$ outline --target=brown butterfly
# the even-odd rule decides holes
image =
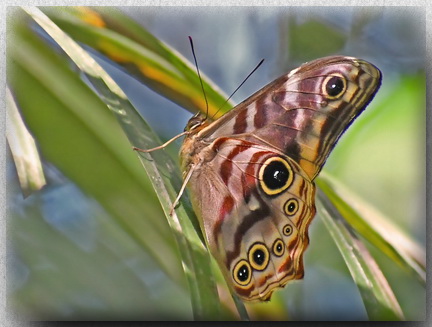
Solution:
[[[274,290],[285,286],[288,281],[303,278],[303,254],[309,243],[308,228],[315,214],[315,188],[314,181],[340,136],[373,98],[381,83],[381,73],[375,66],[363,60],[342,56],[331,56],[309,62],[278,78],[251,96],[214,122],[208,121],[204,115],[198,114],[190,119],[182,135],[186,135],[180,153],[184,182],[189,187],[192,203],[211,252],[216,259],[228,283],[243,300],[269,300]]]

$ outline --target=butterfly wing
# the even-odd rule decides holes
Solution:
[[[237,293],[245,300],[269,300],[274,289],[284,286],[289,280],[303,278],[303,253],[308,244],[308,226],[315,213],[314,200],[315,187],[297,164],[287,156],[268,147],[233,138],[222,138],[200,153],[205,158],[209,153],[217,154],[193,174],[189,182],[190,192],[193,205],[200,220],[212,253],[218,261],[227,280]]]
[[[286,154],[292,159],[298,162],[311,179],[315,178],[342,133],[350,124],[365,108],[380,86],[381,74],[377,68],[368,62],[350,57],[332,56],[309,62],[274,81],[237,106],[231,111],[201,131],[199,136],[210,141],[218,137],[236,136],[255,143],[271,146]]]
[[[190,190],[192,202],[212,253],[218,261],[227,281],[244,300],[268,300],[275,288],[284,286],[288,280],[301,278],[303,274],[302,256],[308,244],[308,227],[315,213],[314,198],[315,189],[313,181],[341,134],[366,106],[379,87],[381,75],[378,69],[363,60],[340,56],[320,59],[306,64],[277,79],[250,97],[218,120],[208,125],[201,125],[192,120],[189,126],[194,128],[185,139],[181,151],[182,165]]]

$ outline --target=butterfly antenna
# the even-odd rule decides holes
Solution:
[[[198,65],[197,59],[195,53],[192,37],[190,36],[188,36],[190,43],[193,56],[195,64],[201,87],[204,96],[206,107],[206,119],[207,119],[209,107],[208,106],[208,102],[206,94],[204,88],[203,82],[201,77],[200,72]]]
[[[212,118],[224,107],[233,96],[240,88],[249,78],[261,65],[264,61],[264,59],[262,59],[257,65],[247,76],[242,82],[232,93],[225,101],[216,112],[213,116]]]

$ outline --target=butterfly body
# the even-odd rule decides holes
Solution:
[[[216,121],[210,123],[201,115],[195,116],[190,120],[186,129],[188,133],[181,148],[180,155],[184,177],[188,184],[192,202],[211,252],[217,260],[228,283],[242,299],[249,301],[256,300],[269,300],[273,291],[285,285],[288,281],[302,278],[304,274],[303,263],[303,254],[309,243],[308,228],[315,214],[315,189],[314,180],[341,134],[366,106],[379,87],[381,76],[379,70],[367,62],[349,57],[335,56],[320,59],[305,64],[287,74],[280,77],[241,103]]]

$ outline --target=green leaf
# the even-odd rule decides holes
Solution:
[[[166,277],[154,282],[154,276],[161,276],[160,268],[141,246],[133,240],[128,232],[120,227],[96,202],[79,193],[72,184],[65,184],[45,187],[43,191],[21,201],[22,209],[9,214],[8,233],[13,241],[13,245],[7,249],[12,254],[8,270],[11,274],[8,280],[8,305],[20,319],[44,320],[95,320],[188,319],[192,318],[187,292]],[[60,208],[66,212],[64,216],[52,213],[52,208]]]
[[[180,263],[175,253],[169,227],[165,220],[161,219],[160,206],[146,176],[116,120],[110,111],[69,66],[66,61],[58,56],[27,27],[29,18],[17,12],[15,26],[11,28],[13,41],[8,48],[9,70],[8,80],[24,117],[25,122],[39,144],[42,156],[55,164],[67,176],[73,180],[87,193],[92,195],[130,234],[156,258],[168,275],[182,283]],[[157,252],[151,244],[155,243],[162,243]]]
[[[66,32],[77,41],[82,42],[97,50],[127,70],[130,75],[135,77],[153,90],[192,112],[200,111],[206,113],[207,107],[194,66],[173,49],[156,38],[143,27],[116,9],[96,7],[92,8],[84,7],[60,7],[55,9],[49,8],[43,9],[52,20]],[[208,112],[211,117],[217,112],[216,118],[220,116],[231,108],[230,103],[226,104],[222,109],[218,110],[225,102],[227,98],[205,75],[201,73],[202,78],[208,103]],[[186,36],[184,42],[188,42]]]
[[[320,189],[317,194],[317,204],[318,213],[323,221],[343,257],[346,264],[359,290],[368,315],[371,320],[403,320],[404,316],[398,303],[386,279],[373,258],[365,246],[356,236],[333,205]]]
[[[32,17],[61,47],[81,70],[106,104],[118,117],[130,139],[138,143],[138,145],[145,144],[150,132],[124,94],[107,73],[82,49],[55,25],[41,12],[34,8],[25,8]],[[184,270],[190,287],[194,315],[196,319],[217,318],[220,311],[220,305],[210,267],[210,258],[187,214],[183,213],[177,217],[176,213],[172,216],[166,215],[180,251]],[[175,166],[170,159],[164,152],[160,151],[151,156],[151,160],[142,160],[143,164],[149,175],[154,186],[158,191],[159,198],[166,213],[168,207],[172,206],[172,199],[176,192],[174,187],[180,180],[179,173],[174,171]],[[163,245],[161,240],[160,242],[153,242],[153,250],[158,250]],[[163,166],[167,169],[166,174],[161,174],[156,167],[158,165]],[[173,178],[174,173],[178,178]]]
[[[317,180],[317,184],[333,204],[348,223],[363,237],[400,266],[410,272],[420,281],[425,284],[426,280],[425,263],[426,255],[420,245],[406,235],[395,225],[387,218],[377,210],[354,194],[340,183],[323,171]]]
[[[39,154],[33,138],[24,124],[18,110],[17,105],[13,97],[9,88],[6,88],[6,94],[7,120],[6,135],[8,142],[16,167],[17,173],[24,196],[28,196],[34,191],[41,189],[46,183]]]

